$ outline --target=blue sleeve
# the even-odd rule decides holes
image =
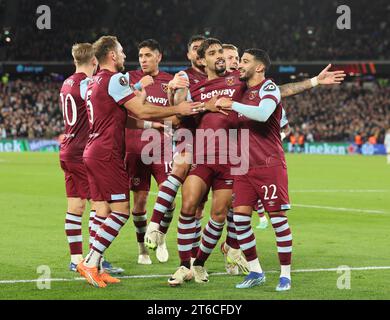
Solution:
[[[109,94],[115,101],[116,102],[121,105],[130,100],[134,97],[134,92],[130,86],[130,77],[128,73],[124,74],[120,73],[117,73],[111,77],[108,88],[108,92]]]
[[[80,82],[80,95],[83,100],[87,99],[86,98],[86,94],[88,86],[89,83],[91,79],[87,78],[85,79],[84,80]]]
[[[271,80],[267,80],[263,85],[261,89],[260,90],[260,97],[262,100],[269,99],[274,100],[277,105],[281,102],[281,93],[279,87]]]
[[[282,115],[280,127],[283,128],[287,125],[289,124],[289,123],[286,112],[284,108],[282,108]]]
[[[134,86],[134,90],[135,89],[139,91],[142,91],[142,86],[141,82],[137,82]]]
[[[277,106],[276,102],[272,99],[263,99],[265,100],[261,100],[259,107],[251,106],[235,102],[233,104],[233,110],[245,116],[250,119],[258,122],[262,122],[264,123],[268,121],[271,116],[275,111],[277,107]]]

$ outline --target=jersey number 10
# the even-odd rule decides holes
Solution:
[[[62,93],[60,94],[62,106],[62,110],[65,124],[70,125],[68,126],[73,126],[76,124],[77,118],[77,108],[76,103],[74,99],[71,94],[66,95],[65,99]],[[72,112],[72,118],[70,121],[69,116],[69,101],[71,106]]]

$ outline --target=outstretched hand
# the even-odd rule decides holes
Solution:
[[[344,81],[346,76],[345,72],[341,70],[337,71],[328,71],[331,69],[332,65],[333,64],[329,64],[318,76],[318,83],[321,85],[331,85],[340,84]]]

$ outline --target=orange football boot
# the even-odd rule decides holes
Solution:
[[[82,262],[77,266],[77,270],[80,274],[82,276],[86,279],[89,284],[95,287],[100,288],[104,288],[108,285],[104,282],[99,274],[98,269],[97,267],[89,268],[85,266],[83,262]]]

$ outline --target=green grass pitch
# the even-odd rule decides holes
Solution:
[[[390,299],[390,167],[386,165],[384,157],[345,157],[288,155],[291,201],[294,208],[289,214],[294,240],[293,269],[300,272],[293,272],[293,288],[291,292],[279,294],[275,292],[278,276],[278,264],[273,230],[256,231],[259,252],[263,267],[269,275],[265,286],[246,291],[235,290],[235,285],[243,278],[224,275],[211,275],[209,284],[203,285],[188,283],[179,288],[170,288],[167,284],[167,276],[176,270],[178,259],[176,248],[176,222],[172,228],[167,241],[172,259],[166,264],[160,265],[152,253],[154,265],[150,266],[137,266],[137,248],[133,223],[129,222],[107,253],[108,260],[126,269],[122,283],[100,291],[88,286],[85,282],[74,280],[77,276],[67,270],[69,261],[67,244],[63,228],[66,205],[63,178],[56,154],[0,154],[0,207],[1,215],[0,234],[1,252],[0,299],[162,299],[169,300],[192,299],[242,300],[287,299]],[[319,270],[336,268],[340,266],[359,267],[389,267],[381,269],[351,271],[351,290],[341,290],[336,286],[340,275],[336,270]],[[38,280],[37,268],[42,265],[49,266],[52,279],[64,279],[69,281],[52,281],[50,290],[39,290],[36,282],[24,282],[20,280]],[[206,264],[210,273],[224,273],[223,255],[217,249]],[[154,204],[156,187],[148,205],[149,217]],[[208,205],[203,223],[207,222]],[[137,278],[133,276],[152,276],[149,278]],[[87,239],[87,227],[83,236]],[[258,221],[254,214],[253,224]],[[178,208],[182,204],[179,197]]]

